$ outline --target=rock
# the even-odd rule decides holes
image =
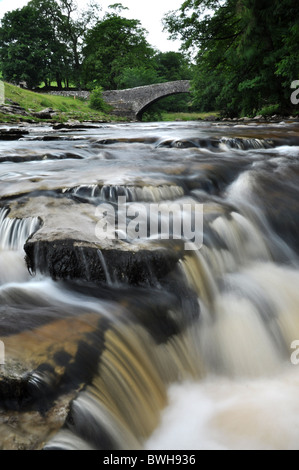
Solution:
[[[23,137],[24,136],[29,134],[29,131],[24,129],[14,128],[8,128],[10,129],[4,128],[0,128],[0,140],[17,140]]]
[[[30,116],[30,114],[23,108],[18,105],[0,105],[0,112],[6,114],[17,115],[26,116]]]
[[[258,115],[254,117],[253,120],[258,121],[262,120],[265,118],[261,115]]]
[[[47,113],[51,114],[55,112],[53,108],[49,107],[44,109],[40,112]]]
[[[61,429],[68,414],[70,409],[71,403],[74,398],[73,394],[69,393],[57,398],[52,407],[48,412],[41,413],[34,410],[21,412],[5,410],[0,410],[0,432],[2,437],[0,445],[0,450],[42,450],[45,442],[54,434]]]
[[[99,243],[92,244],[72,239],[41,241],[37,242],[32,239],[25,246],[28,268],[34,272],[38,269],[41,273],[48,274],[54,279],[81,279],[94,282],[108,283],[107,273],[100,254],[102,254],[112,278],[133,285],[153,285],[173,270],[184,253],[176,254],[169,250],[147,246],[142,249],[125,250],[123,245],[116,242],[114,247],[108,248]]]
[[[0,419],[0,432],[5,437],[1,442],[1,450],[24,449],[41,449],[46,441],[63,426],[72,402],[86,383],[91,379],[97,367],[103,346],[101,341],[102,335],[99,328],[101,318],[98,312],[53,321],[49,320],[47,324],[29,331],[27,325],[25,330],[8,336],[2,336],[5,346],[5,364],[0,373],[0,396],[1,404]],[[107,321],[103,318],[103,327],[105,332]],[[36,311],[36,305],[32,304],[32,312]],[[41,311],[45,313],[45,306],[41,307]],[[78,354],[80,348],[84,355]],[[57,310],[57,305],[50,308]],[[84,366],[81,359],[85,361]]]
[[[56,130],[65,130],[84,129],[88,129],[90,128],[95,129],[99,127],[99,126],[95,124],[93,125],[87,122],[81,123],[80,121],[70,120],[65,123],[57,123],[53,124],[53,129]],[[102,122],[108,122],[106,121],[99,121],[99,123]]]
[[[105,283],[109,282],[109,277],[120,281],[124,280],[132,285],[143,285],[154,284],[175,269],[178,262],[184,255],[184,245],[181,240],[171,241],[146,241],[133,244],[120,240],[99,239],[96,235],[96,226],[98,221],[95,206],[85,203],[77,203],[67,198],[54,198],[42,196],[40,197],[30,198],[20,205],[16,202],[10,205],[11,211],[9,218],[23,218],[37,214],[43,222],[42,226],[27,242],[24,248],[28,267],[32,272],[39,271],[49,275],[54,279],[81,279],[89,281]]]
[[[66,125],[72,127],[78,126],[82,126],[81,122],[77,120],[73,120],[71,119],[67,121]]]
[[[52,108],[46,108],[42,110],[37,112],[33,112],[31,113],[32,115],[33,116],[40,119],[52,119],[52,117],[55,112]]]

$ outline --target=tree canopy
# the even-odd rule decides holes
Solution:
[[[6,14],[3,19],[0,31],[0,55],[2,66],[2,71],[4,79],[11,80],[25,80],[30,88],[36,86],[46,77],[55,76],[56,70],[63,70],[67,65],[69,59],[65,45],[60,43],[55,35],[56,25],[36,8],[35,4],[32,3],[21,9],[15,10]],[[49,0],[46,5],[52,7],[53,2]]]
[[[46,84],[54,79],[60,87],[62,80],[79,82],[82,53],[83,37],[88,26],[94,23],[95,14],[97,7],[91,4],[85,12],[79,12],[74,0],[31,0],[25,7],[6,13],[1,21],[0,36],[0,56],[2,73],[5,80],[12,81],[20,81],[25,80],[30,88],[38,86],[43,80]]]
[[[105,15],[102,21],[100,21],[86,34],[86,44],[84,51],[83,75],[85,84],[91,86],[95,85],[100,85],[106,89],[116,89],[120,87],[120,78],[125,69],[138,67],[142,66],[152,59],[154,51],[146,39],[146,31],[141,25],[140,20],[123,18],[116,10]],[[114,7],[119,11],[120,7],[117,3]]]
[[[282,112],[290,107],[290,83],[299,76],[299,59],[295,49],[299,36],[299,13],[297,2],[292,0],[186,0],[178,11],[170,12],[165,18],[165,27],[174,39],[178,37],[183,41],[183,48],[196,58],[196,70],[194,82],[194,92],[196,103],[204,110],[218,109],[232,116],[239,114],[254,114],[267,107],[278,105]]]

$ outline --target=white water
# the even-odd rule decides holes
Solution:
[[[0,250],[14,250],[18,251],[22,250],[25,243],[28,238],[40,227],[40,223],[38,218],[14,219],[9,218],[9,211],[5,208],[0,210]]]
[[[299,420],[299,367],[291,363],[291,343],[299,338],[299,274],[297,270],[277,267],[271,264],[259,264],[231,280],[246,291],[249,298],[251,293],[253,301],[244,299],[239,293],[225,293],[218,296],[215,302],[215,317],[213,321],[206,313],[198,329],[199,356],[206,372],[204,380],[184,382],[180,385],[173,385],[169,391],[169,405],[163,413],[160,426],[146,443],[146,449],[179,449],[276,450],[299,450]],[[271,307],[263,310],[268,300]]]
[[[171,449],[176,450],[298,450],[299,420],[299,400],[298,391],[299,383],[298,370],[286,367],[285,372],[270,378],[258,378],[249,380],[230,380],[226,378],[210,377],[199,383],[185,383],[181,386],[175,385],[169,389],[169,398],[170,404],[163,414],[162,423],[159,428],[147,442],[146,449],[153,450]]]

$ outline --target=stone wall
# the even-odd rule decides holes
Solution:
[[[73,97],[80,98],[87,100],[89,100],[90,94],[90,92],[86,91],[53,91],[48,94],[53,95],[69,97]]]

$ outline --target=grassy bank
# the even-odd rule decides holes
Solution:
[[[166,113],[162,113],[162,117],[163,121],[193,121],[209,119],[220,117],[220,113],[216,112],[202,113],[170,113],[164,112]]]
[[[117,120],[118,119],[102,112],[93,110],[89,107],[88,102],[77,98],[66,97],[36,93],[5,83],[5,102],[8,106],[12,102],[16,103],[28,112],[37,112],[47,108],[52,108],[58,112],[56,116],[53,117],[53,121],[61,122],[65,122],[70,119],[82,121],[90,120],[97,121]],[[31,120],[36,121],[40,121],[40,119],[18,115],[13,115],[0,112],[0,122],[25,121]]]

